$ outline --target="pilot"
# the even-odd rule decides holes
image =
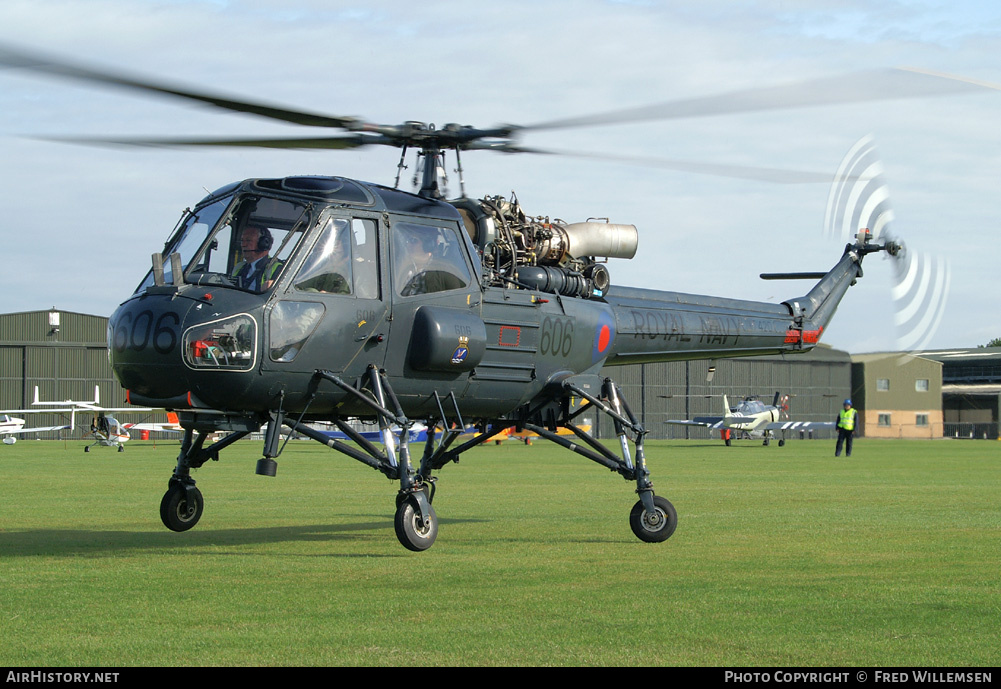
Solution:
[[[854,432],[857,426],[858,416],[857,410],[852,407],[852,403],[850,399],[844,399],[843,409],[839,412],[836,424],[838,431],[838,437],[836,445],[835,457],[840,456],[843,445],[846,451],[846,456],[850,457],[852,453],[853,437]]]
[[[300,278],[307,278],[296,282],[296,289],[337,294],[350,294],[352,286],[352,269],[350,245],[350,233],[346,224],[321,238],[310,257],[311,261],[300,270]]]
[[[408,296],[449,290],[463,287],[467,284],[457,273],[456,266],[446,259],[437,256],[447,254],[447,247],[437,228],[417,226],[410,226],[398,230],[396,249],[400,258],[397,279],[401,296]]]
[[[240,243],[243,256],[243,260],[234,267],[232,275],[238,287],[257,292],[267,289],[273,284],[275,276],[282,265],[281,261],[270,258],[269,253],[274,241],[273,236],[269,229],[262,226],[249,224],[244,227],[240,237]]]
[[[345,229],[337,233],[335,244],[328,269],[330,283],[326,291],[339,294],[351,294],[351,258],[349,248],[349,232]]]

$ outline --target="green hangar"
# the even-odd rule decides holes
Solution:
[[[94,400],[96,386],[99,392],[100,403],[105,406],[124,406],[124,392],[115,379],[108,361],[106,317],[52,310],[0,314],[0,409],[30,409],[35,398],[35,387],[41,401]],[[34,414],[29,425],[53,425],[61,422],[55,414]],[[38,437],[59,437],[55,432]]]

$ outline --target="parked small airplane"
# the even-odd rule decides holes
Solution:
[[[532,445],[532,440],[541,436],[531,431],[523,430],[519,431],[516,426],[511,426],[492,436],[495,444],[499,444],[508,439],[515,439],[527,445]],[[414,423],[408,431],[408,442],[426,442],[428,438],[428,428],[422,423]],[[369,431],[358,431],[357,435],[371,442],[384,444],[385,439],[382,430],[371,430]],[[320,431],[324,435],[335,440],[353,440],[357,442],[357,437],[353,437],[342,431]],[[465,440],[481,435],[482,431],[474,426],[468,426],[459,434],[458,439]],[[564,436],[573,434],[569,429],[561,427],[556,430],[557,435]],[[400,427],[392,427],[391,430],[397,442],[399,441]],[[444,434],[439,428],[435,428],[435,439],[439,438]],[[579,427],[585,432],[590,432],[591,426],[586,424]]]
[[[355,429],[355,433],[351,435],[350,431],[321,431],[321,433],[329,438],[337,440],[358,441],[359,437],[371,442],[385,443],[386,437],[382,430],[359,430]],[[423,442],[427,440],[427,426],[421,423],[415,423],[407,431],[407,442]],[[394,426],[389,429],[395,439],[394,444],[399,442],[401,430],[399,426]]]
[[[494,439],[495,444],[500,444],[505,440],[510,438],[515,439],[527,445],[531,445],[533,440],[540,437],[538,434],[524,429],[520,431],[515,426],[511,426],[495,436]],[[559,436],[568,436],[573,434],[570,429],[561,426],[554,432]],[[590,424],[582,424],[579,428],[587,434],[592,430]]]
[[[32,432],[46,432],[71,429],[76,427],[76,413],[82,411],[94,413],[88,432],[96,441],[83,449],[87,452],[96,445],[117,447],[119,452],[124,451],[123,443],[130,440],[130,430],[178,432],[181,430],[176,413],[167,413],[168,423],[122,423],[109,414],[116,412],[153,412],[152,408],[133,407],[123,408],[108,408],[100,406],[99,395],[99,387],[95,386],[94,401],[65,400],[61,401],[41,401],[38,388],[36,385],[31,409],[0,411],[0,432],[6,445],[15,442],[14,434],[22,434]],[[24,429],[25,420],[10,416],[10,414],[70,414],[69,424]]]
[[[820,422],[780,420],[780,416],[788,411],[788,395],[783,397],[777,391],[771,405],[766,405],[754,396],[745,398],[735,407],[730,407],[726,395],[723,395],[723,415],[712,417],[696,417],[691,420],[669,420],[664,423],[709,427],[720,432],[721,438],[729,447],[733,438],[763,438],[763,445],[768,445],[771,437],[778,431],[781,435],[778,444],[784,446],[786,433],[792,431],[802,431],[835,426],[834,422]]]
[[[48,432],[68,429],[72,426],[66,425],[26,428],[23,428],[27,420],[10,416],[9,413],[25,413],[26,410],[13,410],[10,412],[3,413],[0,417],[0,435],[4,444],[13,445],[17,440],[16,436],[22,434],[44,432]]]
[[[107,415],[103,412],[98,412],[91,423],[90,432],[95,441],[90,445],[84,448],[84,452],[89,452],[91,447],[97,445],[102,446],[117,447],[119,452],[124,452],[123,444],[131,438],[130,431],[137,431],[182,432],[177,413],[167,412],[167,423],[121,423],[112,416]],[[120,411],[136,411],[132,409],[119,410]]]

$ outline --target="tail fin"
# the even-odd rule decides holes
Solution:
[[[725,417],[730,416],[731,411],[728,402],[727,396],[724,393],[723,398],[723,406],[724,404],[723,415]]]

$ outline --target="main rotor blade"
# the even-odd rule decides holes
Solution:
[[[228,111],[244,113],[296,124],[321,127],[346,128],[358,127],[361,123],[359,118],[331,116],[286,108],[269,104],[244,100],[236,100],[219,95],[133,76],[74,65],[48,57],[19,50],[0,44],[0,65],[45,73],[61,77],[188,100]]]
[[[997,87],[993,85],[943,74],[906,69],[883,69],[797,82],[779,86],[742,90],[713,96],[673,101],[591,115],[549,121],[523,127],[522,130],[539,130],[628,123],[643,121],[684,118],[783,109],[974,92]]]
[[[511,149],[517,152],[533,153],[618,162],[627,164],[668,169],[689,173],[784,184],[805,184],[818,183],[831,184],[833,177],[831,173],[762,167],[707,163],[640,156],[635,156],[577,152],[559,150],[518,147]],[[852,180],[867,178],[849,174],[846,178]]]
[[[317,149],[338,150],[358,148],[369,145],[398,145],[381,137],[360,135],[343,137],[303,137],[228,139],[196,138],[191,139],[179,138],[141,139],[134,138],[124,139],[65,137],[43,137],[47,141],[91,145],[169,147],[248,147],[282,149]]]

